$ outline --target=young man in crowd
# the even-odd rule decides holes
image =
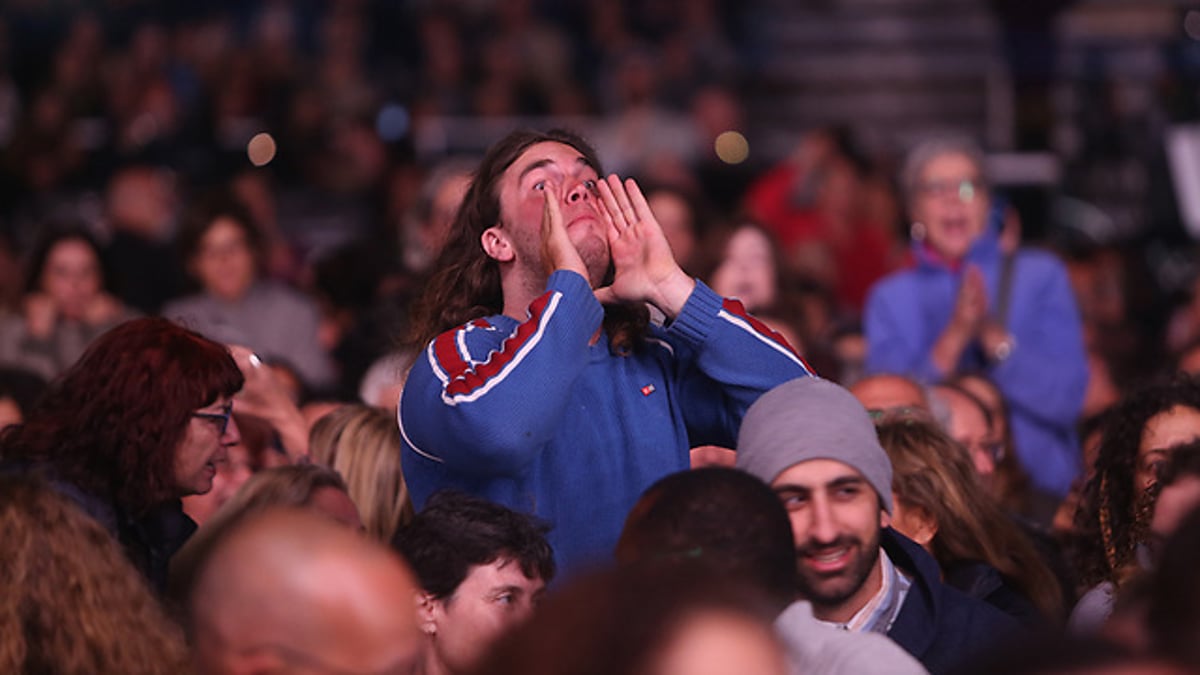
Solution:
[[[792,672],[857,675],[903,675],[927,672],[911,655],[883,635],[837,631],[814,620],[812,604],[798,597],[795,551],[788,515],[772,490],[757,478],[737,469],[710,467],[673,474],[655,483],[643,495],[628,516],[616,553],[618,563],[629,564],[675,561],[701,563],[714,569],[720,576],[750,584],[761,592],[779,614],[775,626],[787,649]]]
[[[835,384],[816,378],[803,378],[783,384],[764,395],[748,411],[739,436],[737,466],[770,484],[789,513],[794,540],[800,595],[812,603],[815,618],[847,631],[884,633],[919,660],[932,674],[945,673],[974,653],[1004,640],[1018,629],[1013,620],[980,601],[973,600],[942,583],[937,562],[925,550],[889,527],[893,506],[891,465],[865,409],[849,392]]]
[[[423,675],[454,675],[468,671],[496,638],[509,629],[528,618],[556,570],[553,555],[545,536],[545,528],[528,516],[490,502],[458,492],[443,491],[430,498],[425,507],[394,539],[395,548],[411,563],[420,583],[417,606],[420,629],[424,636],[419,673]]]
[[[490,148],[467,191],[433,275],[412,313],[412,344],[425,351],[412,368],[399,407],[405,475],[418,507],[437,488],[456,488],[538,516],[552,523],[551,544],[564,568],[582,567],[608,557],[620,531],[622,518],[645,488],[662,476],[689,467],[688,448],[698,445],[732,446],[744,411],[762,392],[783,381],[811,374],[786,341],[746,314],[740,303],[723,298],[682,271],[638,186],[631,180],[603,179],[594,150],[573,133],[517,131]],[[657,310],[665,325],[650,325],[647,304]]]

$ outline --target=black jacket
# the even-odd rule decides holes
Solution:
[[[897,617],[887,635],[921,662],[932,675],[946,673],[974,655],[1022,634],[1022,628],[1014,619],[984,602],[969,597],[941,581],[941,571],[935,559],[915,542],[889,528],[883,531],[881,541],[883,549],[898,568],[910,576],[912,583]]]

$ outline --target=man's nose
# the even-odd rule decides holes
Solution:
[[[828,543],[837,539],[839,534],[836,519],[830,504],[825,500],[814,500],[811,509],[810,538],[819,543]]]
[[[570,203],[589,199],[591,195],[585,180],[580,180],[572,186],[567,195],[567,201]]]

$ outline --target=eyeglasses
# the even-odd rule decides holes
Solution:
[[[974,200],[976,196],[984,190],[984,186],[982,182],[976,179],[967,178],[959,180],[940,180],[926,181],[917,185],[917,191],[924,196],[937,198],[956,197],[963,203],[968,203]]]
[[[222,407],[221,413],[201,412],[192,413],[192,417],[208,420],[213,422],[220,435],[224,435],[227,431],[233,408],[233,404],[229,403]]]

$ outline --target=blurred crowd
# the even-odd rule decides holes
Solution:
[[[1032,223],[990,179],[988,158],[975,139],[945,133],[886,157],[865,152],[847,126],[797,130],[793,146],[736,158],[727,144],[757,140],[744,107],[746,72],[755,66],[746,9],[718,0],[385,2],[46,3],[16,0],[0,10],[0,669],[13,672],[796,673],[797,663],[824,672],[1069,672],[1055,669],[1117,663],[1167,673],[1199,668],[1200,276],[1189,291],[1168,294],[1128,243],[1074,237],[1061,223]],[[796,465],[835,459],[858,472],[884,506],[885,543],[873,543],[898,561],[929,559],[922,573],[903,568],[886,626],[862,628],[859,614],[830,619],[821,603],[822,580],[791,579],[805,552],[795,519],[782,544],[768,531],[784,519],[718,466],[742,468],[776,489],[782,473],[757,473],[732,448],[704,445],[690,451],[696,485],[663,479],[630,511],[615,557],[684,559],[681,569],[631,566],[576,578],[538,604],[558,571],[544,525],[528,516],[454,491],[414,503],[400,463],[406,446],[395,417],[409,369],[426,345],[410,332],[409,310],[431,277],[480,158],[495,137],[443,138],[462,119],[505,130],[532,122],[586,132],[607,172],[635,177],[680,268],[726,298],[736,298],[815,373],[853,393],[857,404],[840,403],[830,420],[871,419],[870,461],[813,455],[805,448]],[[1000,611],[993,642],[918,645],[892,622],[914,621],[896,609],[925,577]],[[833,623],[848,633],[885,633],[893,642],[796,640],[784,627]],[[762,582],[773,555],[788,568],[784,583],[813,593],[813,613],[796,618],[793,598]],[[1004,653],[999,637],[1015,625],[1034,637],[1026,661]],[[714,569],[713,536],[737,552]],[[687,530],[698,522],[728,526],[725,532]],[[60,582],[70,577],[80,598],[65,597]],[[889,466],[882,489],[870,469]],[[451,601],[476,592],[478,607]]]

